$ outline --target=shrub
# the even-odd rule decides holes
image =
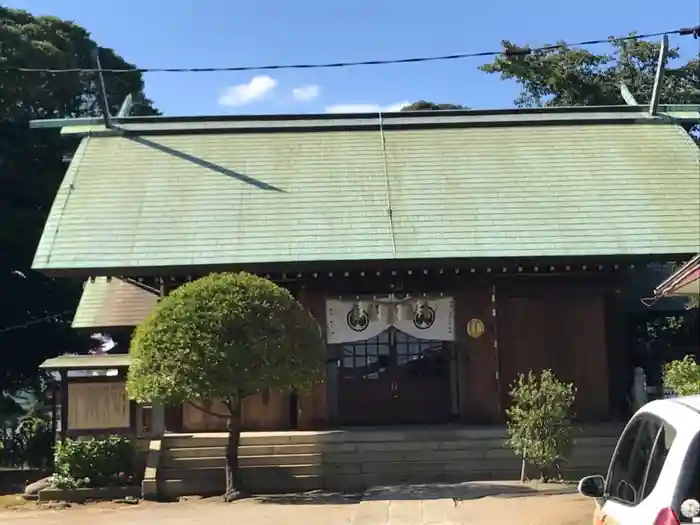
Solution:
[[[30,468],[43,469],[49,467],[52,463],[54,451],[54,437],[51,422],[46,418],[39,415],[30,415],[23,419],[18,426],[17,431],[18,437],[22,447],[22,459],[24,464]]]
[[[512,406],[507,409],[508,425],[508,436],[507,445],[526,462],[538,468],[542,479],[548,481],[556,469],[555,477],[560,477],[559,464],[567,452],[571,442],[572,428],[571,423],[572,413],[571,408],[575,398],[576,389],[573,384],[559,381],[550,370],[545,370],[538,376],[529,371],[527,376],[521,374],[509,393],[512,399]]]
[[[50,466],[53,458],[53,435],[50,420],[41,415],[35,414],[24,417],[18,421],[6,422],[0,426],[0,465],[8,467],[44,469]]]
[[[131,398],[140,402],[190,403],[200,408],[207,399],[222,399],[225,408],[218,415],[228,420],[229,437],[226,455],[226,500],[238,499],[243,494],[237,456],[241,427],[241,402],[249,395],[266,390],[305,392],[322,379],[326,348],[321,329],[315,320],[289,292],[270,281],[247,273],[213,274],[181,286],[160,301],[154,311],[134,332],[130,348],[132,360],[127,381],[127,390]]]
[[[120,436],[113,435],[103,439],[67,439],[56,443],[54,485],[58,488],[89,487],[98,487],[114,485],[124,486],[134,482],[135,450],[130,439]]]
[[[672,361],[668,363],[664,366],[664,376],[663,381],[665,390],[679,396],[693,395],[700,394],[700,364],[698,364],[693,356],[687,355],[684,359]]]

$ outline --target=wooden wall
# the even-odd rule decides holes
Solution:
[[[270,391],[256,394],[248,397],[243,401],[242,410],[242,424],[244,429],[252,431],[281,430],[290,429],[290,413],[289,394]],[[219,400],[210,400],[197,405],[201,406],[204,410],[199,409],[191,404],[184,404],[182,410],[182,422],[183,430],[187,432],[207,432],[222,431],[226,429],[226,420],[210,413],[225,415],[228,411]]]
[[[305,430],[308,429],[320,429],[325,428],[328,424],[327,391],[325,380],[322,380],[309,392],[298,397],[297,406],[297,428]],[[306,307],[322,328],[325,337],[326,316],[325,313],[325,294],[321,292],[302,290],[299,294],[298,298],[301,304]]]
[[[610,313],[615,301],[614,284],[596,276],[515,276],[461,280],[458,289],[442,289],[455,297],[455,322],[456,384],[453,389],[461,423],[469,424],[497,424],[503,422],[509,401],[508,391],[519,374],[551,368],[560,379],[573,382],[579,390],[575,407],[578,416],[586,422],[610,419],[612,399],[608,377],[618,374],[625,361],[619,355],[624,346],[613,328],[616,319]],[[244,428],[251,430],[321,429],[330,425],[326,382],[322,381],[312,391],[297,398],[295,415],[293,401],[288,394],[260,393],[246,399],[243,410]],[[215,431],[224,429],[225,421],[186,405],[182,412],[183,431]],[[325,290],[301,290],[297,296],[321,325],[325,327]],[[484,333],[474,339],[467,332],[466,326],[472,318],[484,323]],[[214,402],[208,409],[218,411]]]
[[[296,411],[296,422],[292,421],[292,402],[289,394],[271,391],[254,394],[244,400],[242,412],[243,426],[245,430],[258,431],[291,429],[296,424],[296,429],[319,429],[327,426],[327,406],[325,381],[320,381],[309,393],[297,396]],[[203,404],[204,411],[186,403],[182,409],[182,429],[186,432],[220,431],[225,429],[225,420],[207,413],[212,412],[222,414],[226,413],[220,402],[210,401]],[[301,290],[297,298],[311,313],[323,328],[325,326],[325,297],[324,293]]]
[[[496,285],[499,370],[501,379],[501,402],[504,409],[509,403],[508,390],[520,373],[535,372],[550,368],[562,380],[573,382],[578,391],[574,408],[580,419],[589,421],[606,420],[610,415],[609,380],[609,364],[606,316],[606,300],[612,292],[606,285],[592,281],[565,280],[554,277],[543,277],[526,280],[501,280]]]

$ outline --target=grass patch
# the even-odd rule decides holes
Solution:
[[[22,507],[35,502],[29,501],[24,499],[21,494],[10,494],[6,495],[0,495],[0,510],[4,510]]]

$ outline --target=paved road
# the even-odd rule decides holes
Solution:
[[[246,525],[340,525],[507,525],[591,525],[592,503],[571,492],[571,488],[540,491],[526,491],[488,485],[474,486],[470,484],[469,488],[435,490],[389,489],[366,494],[361,500],[326,496],[300,496],[242,501],[234,504],[225,504],[215,500],[197,500],[166,504],[147,503],[131,506],[120,506],[113,504],[101,504],[78,506],[63,510],[23,510],[0,512],[0,523],[10,525],[92,525],[100,521],[112,525],[150,525],[155,522],[173,525],[209,525],[232,523],[242,523]]]

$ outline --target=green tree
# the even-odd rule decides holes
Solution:
[[[681,360],[676,360],[666,364],[664,368],[664,389],[667,391],[679,396],[696,395],[700,394],[700,364],[695,360],[694,356],[689,355]]]
[[[573,384],[559,381],[550,370],[543,370],[538,376],[530,372],[526,375],[520,374],[516,383],[512,385],[510,393],[512,404],[506,411],[508,420],[508,438],[507,443],[523,460],[523,464],[528,463],[538,468],[544,481],[551,477],[553,467],[558,472],[560,460],[564,458],[570,444],[572,435],[572,406],[575,399],[576,390]]]
[[[430,102],[423,100],[419,100],[402,108],[401,111],[410,111],[433,110],[447,110],[462,109],[466,109],[465,107],[457,104],[444,103],[438,104]]]
[[[179,287],[160,302],[154,312],[136,329],[131,342],[132,361],[127,382],[128,396],[140,402],[189,403],[201,409],[201,402],[208,399],[221,399],[226,409],[226,414],[213,414],[227,420],[229,436],[226,457],[227,474],[226,501],[240,497],[243,488],[239,472],[237,455],[241,429],[241,401],[246,397],[267,388],[280,391],[306,391],[321,378],[325,356],[325,345],[320,327],[307,311],[284,289],[268,280],[245,273],[224,273],[211,275]]]
[[[5,356],[0,372],[0,392],[5,394],[24,387],[37,376],[38,365],[46,358],[67,351],[82,351],[89,343],[89,337],[78,334],[70,328],[70,322],[81,292],[81,283],[64,279],[52,279],[29,269],[51,205],[66,168],[63,157],[72,153],[77,142],[61,137],[57,129],[41,131],[28,129],[30,119],[94,116],[101,114],[96,100],[97,84],[93,74],[52,74],[0,71],[0,354]],[[74,23],[47,16],[36,17],[27,12],[0,6],[0,68],[28,67],[35,68],[93,68],[91,50],[98,48],[103,68],[133,68],[112,50],[98,47],[86,30]],[[139,72],[120,75],[106,75],[106,87],[110,111],[115,113],[128,93],[134,95],[138,101],[135,114],[156,114],[149,100],[143,96],[143,81]],[[61,312],[60,316],[47,322],[36,322],[44,317]],[[28,324],[26,328],[4,331],[7,327]]]
[[[616,105],[625,105],[619,86],[623,81],[640,104],[648,103],[651,96],[660,48],[660,43],[638,40],[621,40],[611,39],[612,52],[596,54],[586,49],[566,47],[522,54],[511,54],[515,51],[529,48],[509,41],[502,41],[504,51],[512,53],[499,56],[491,63],[480,67],[483,72],[498,74],[505,80],[516,80],[523,89],[515,102],[518,107]],[[700,61],[697,57],[685,63],[679,63],[679,52],[677,47],[669,50],[668,61],[660,98],[662,103],[675,104],[700,104]]]

